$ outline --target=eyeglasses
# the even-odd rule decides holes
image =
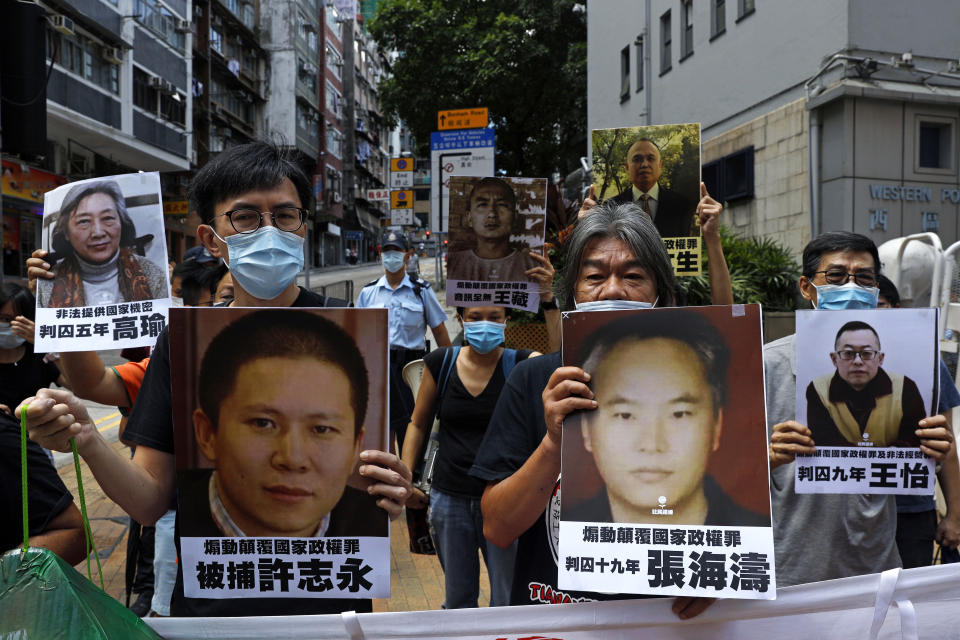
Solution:
[[[858,356],[860,356],[861,360],[865,362],[874,360],[880,352],[870,349],[864,349],[859,351],[850,349],[848,349],[837,352],[837,354],[843,361],[853,361]]]
[[[819,274],[824,274],[825,279],[828,284],[837,285],[847,284],[851,278],[855,281],[857,285],[865,287],[874,287],[877,283],[877,277],[875,272],[871,270],[863,270],[857,271],[851,274],[842,269],[832,269],[828,270],[814,272],[814,275]]]
[[[260,212],[255,209],[241,208],[225,212],[214,217],[227,216],[234,230],[239,233],[251,233],[258,230],[262,225],[263,215],[270,215],[274,225],[280,230],[290,232],[297,231],[302,225],[307,213],[306,209],[294,207],[280,207],[268,212]]]

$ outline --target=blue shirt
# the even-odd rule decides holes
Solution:
[[[944,361],[939,359],[939,386],[938,413],[944,413],[951,409],[960,405],[960,394]],[[913,495],[895,495],[896,499],[898,512],[905,513],[918,513],[936,509],[933,496]],[[946,427],[951,428],[949,423]]]
[[[425,349],[425,328],[438,326],[448,318],[429,285],[422,287],[419,297],[414,289],[409,275],[405,274],[403,279],[396,289],[392,289],[387,282],[386,275],[382,276],[374,283],[363,288],[358,296],[356,308],[387,308],[389,312],[389,343],[392,348]]]

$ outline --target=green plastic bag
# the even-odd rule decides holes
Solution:
[[[119,602],[101,590],[57,555],[45,549],[31,547],[24,555],[21,549],[10,550],[0,558],[0,640],[63,640],[124,639],[143,640],[160,638],[149,626]]]

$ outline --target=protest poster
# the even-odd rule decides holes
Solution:
[[[41,248],[48,252],[46,259],[55,275],[53,279],[38,279],[35,345],[37,352],[101,350],[153,345],[167,322],[170,294],[159,174],[154,172],[95,178],[67,184],[45,193]]]
[[[796,456],[795,487],[796,493],[841,493],[933,495],[935,484],[935,462],[922,452],[915,431],[921,418],[938,413],[938,309],[918,309],[801,310],[796,313],[797,384],[796,397],[797,421],[810,429],[817,453]]]
[[[186,598],[371,598],[390,597],[389,516],[364,489],[368,483],[357,472],[360,450],[387,449],[388,372],[387,313],[386,309],[312,309],[174,308],[171,312],[170,346],[172,371],[178,372],[172,388],[181,561]]]
[[[570,414],[563,423],[558,564],[560,588],[609,593],[773,599],[776,593],[763,384],[761,310],[758,304],[745,305],[565,313],[563,317],[563,364],[587,370],[597,409]]]
[[[547,180],[540,178],[471,177],[455,176],[450,178],[448,211],[450,216],[450,228],[447,270],[446,304],[450,306],[506,306],[534,312],[539,311],[539,284],[526,275],[527,270],[539,266],[529,253],[543,254],[546,219],[546,200]]]
[[[677,276],[694,276],[700,274],[702,241],[696,210],[700,197],[701,165],[701,129],[699,123],[685,123],[592,130],[592,154],[595,198],[597,202],[610,202],[617,204],[635,203],[650,215],[664,242]]]

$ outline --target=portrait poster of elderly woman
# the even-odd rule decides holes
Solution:
[[[38,282],[38,307],[62,308],[110,305],[169,297],[165,246],[158,180],[155,174],[134,174],[72,183],[55,190],[63,193],[59,206],[53,205],[58,193],[50,193],[45,203],[44,244],[55,278]]]
[[[152,346],[167,323],[170,294],[161,189],[159,173],[137,173],[89,179],[64,185],[44,194],[44,217],[40,248],[46,252],[42,260],[52,276],[37,279],[35,337],[36,348],[46,352]]]

